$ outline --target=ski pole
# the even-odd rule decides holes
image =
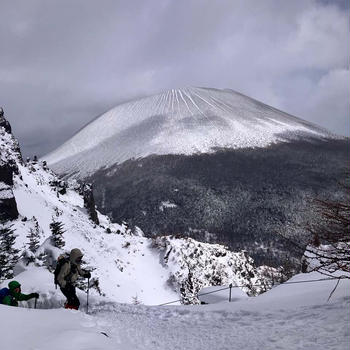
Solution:
[[[90,278],[88,278],[88,282],[87,293],[87,313],[88,313],[89,299],[89,282]]]
[[[37,302],[37,298],[35,298],[35,302],[34,307],[36,310]]]

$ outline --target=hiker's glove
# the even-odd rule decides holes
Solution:
[[[31,298],[37,298],[35,299],[39,298],[39,294],[37,293],[32,293],[30,294]]]
[[[90,272],[86,272],[84,276],[86,278],[91,278],[91,273]]]

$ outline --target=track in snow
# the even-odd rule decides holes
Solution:
[[[190,307],[150,307],[123,305],[118,305],[112,310],[101,311],[96,314],[101,328],[104,325],[111,342],[119,343],[119,349],[150,349],[154,350],[173,349],[209,350],[214,349],[226,350],[239,349],[259,350],[264,349],[300,349],[316,350],[323,349],[342,350],[347,348],[349,337],[349,315],[346,311],[349,307],[349,299],[343,299],[335,303],[296,308],[295,310],[250,310],[241,309],[233,310],[230,304],[226,311],[222,309],[208,311],[206,306],[200,306],[204,311]]]

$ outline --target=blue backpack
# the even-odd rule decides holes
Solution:
[[[1,289],[0,290],[0,303],[1,305],[3,300],[6,296],[10,295],[10,290],[7,288],[3,288]]]

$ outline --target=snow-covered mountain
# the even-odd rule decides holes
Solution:
[[[129,227],[125,224],[112,223],[109,218],[95,210],[89,187],[85,184],[78,184],[75,180],[66,182],[57,177],[43,162],[33,161],[23,162],[18,145],[9,128],[5,127],[5,118],[0,119],[0,152],[0,200],[1,228],[10,227],[16,235],[15,246],[22,256],[14,271],[16,279],[23,283],[23,289],[37,290],[40,294],[40,307],[47,308],[62,305],[64,297],[59,290],[55,290],[53,280],[52,267],[59,254],[77,247],[83,251],[86,265],[93,270],[92,276],[98,283],[95,293],[115,301],[130,303],[136,300],[145,304],[159,304],[174,300],[178,300],[184,303],[198,303],[197,293],[203,286],[227,284],[231,283],[241,286],[246,293],[254,295],[271,288],[273,278],[281,279],[281,271],[254,266],[252,259],[243,252],[235,253],[222,246],[201,243],[189,238],[166,237],[155,239],[143,237],[141,228]],[[54,246],[50,226],[54,221],[63,224],[65,245],[64,250]],[[38,247],[33,251],[30,247],[30,236],[38,238]],[[3,287],[8,282],[4,280]]]
[[[231,90],[222,90],[203,88],[171,89],[163,93],[122,104],[105,113],[87,125],[74,136],[56,150],[44,157],[47,161],[57,172],[81,177],[85,177],[101,168],[107,168],[130,159],[135,159],[152,155],[180,154],[187,155],[212,152],[219,148],[230,148],[234,149],[252,147],[263,147],[279,141],[296,138],[301,135],[306,135],[320,137],[331,137],[330,133],[314,125]]]
[[[286,227],[293,228],[296,239],[304,241],[307,232],[301,228],[313,214],[309,201],[316,196],[330,197],[336,194],[337,184],[344,176],[350,155],[349,140],[335,136],[316,126],[233,91],[202,88],[186,88],[167,92],[120,105],[97,118],[55,151],[44,157],[59,174],[93,183],[97,207],[102,212],[107,214],[116,222],[126,221],[131,225],[140,226],[147,237],[168,234],[181,234],[205,242],[226,244],[234,251],[244,249],[260,264],[279,266],[283,263],[298,270],[300,254],[285,240],[278,236],[275,232],[284,232]]]

